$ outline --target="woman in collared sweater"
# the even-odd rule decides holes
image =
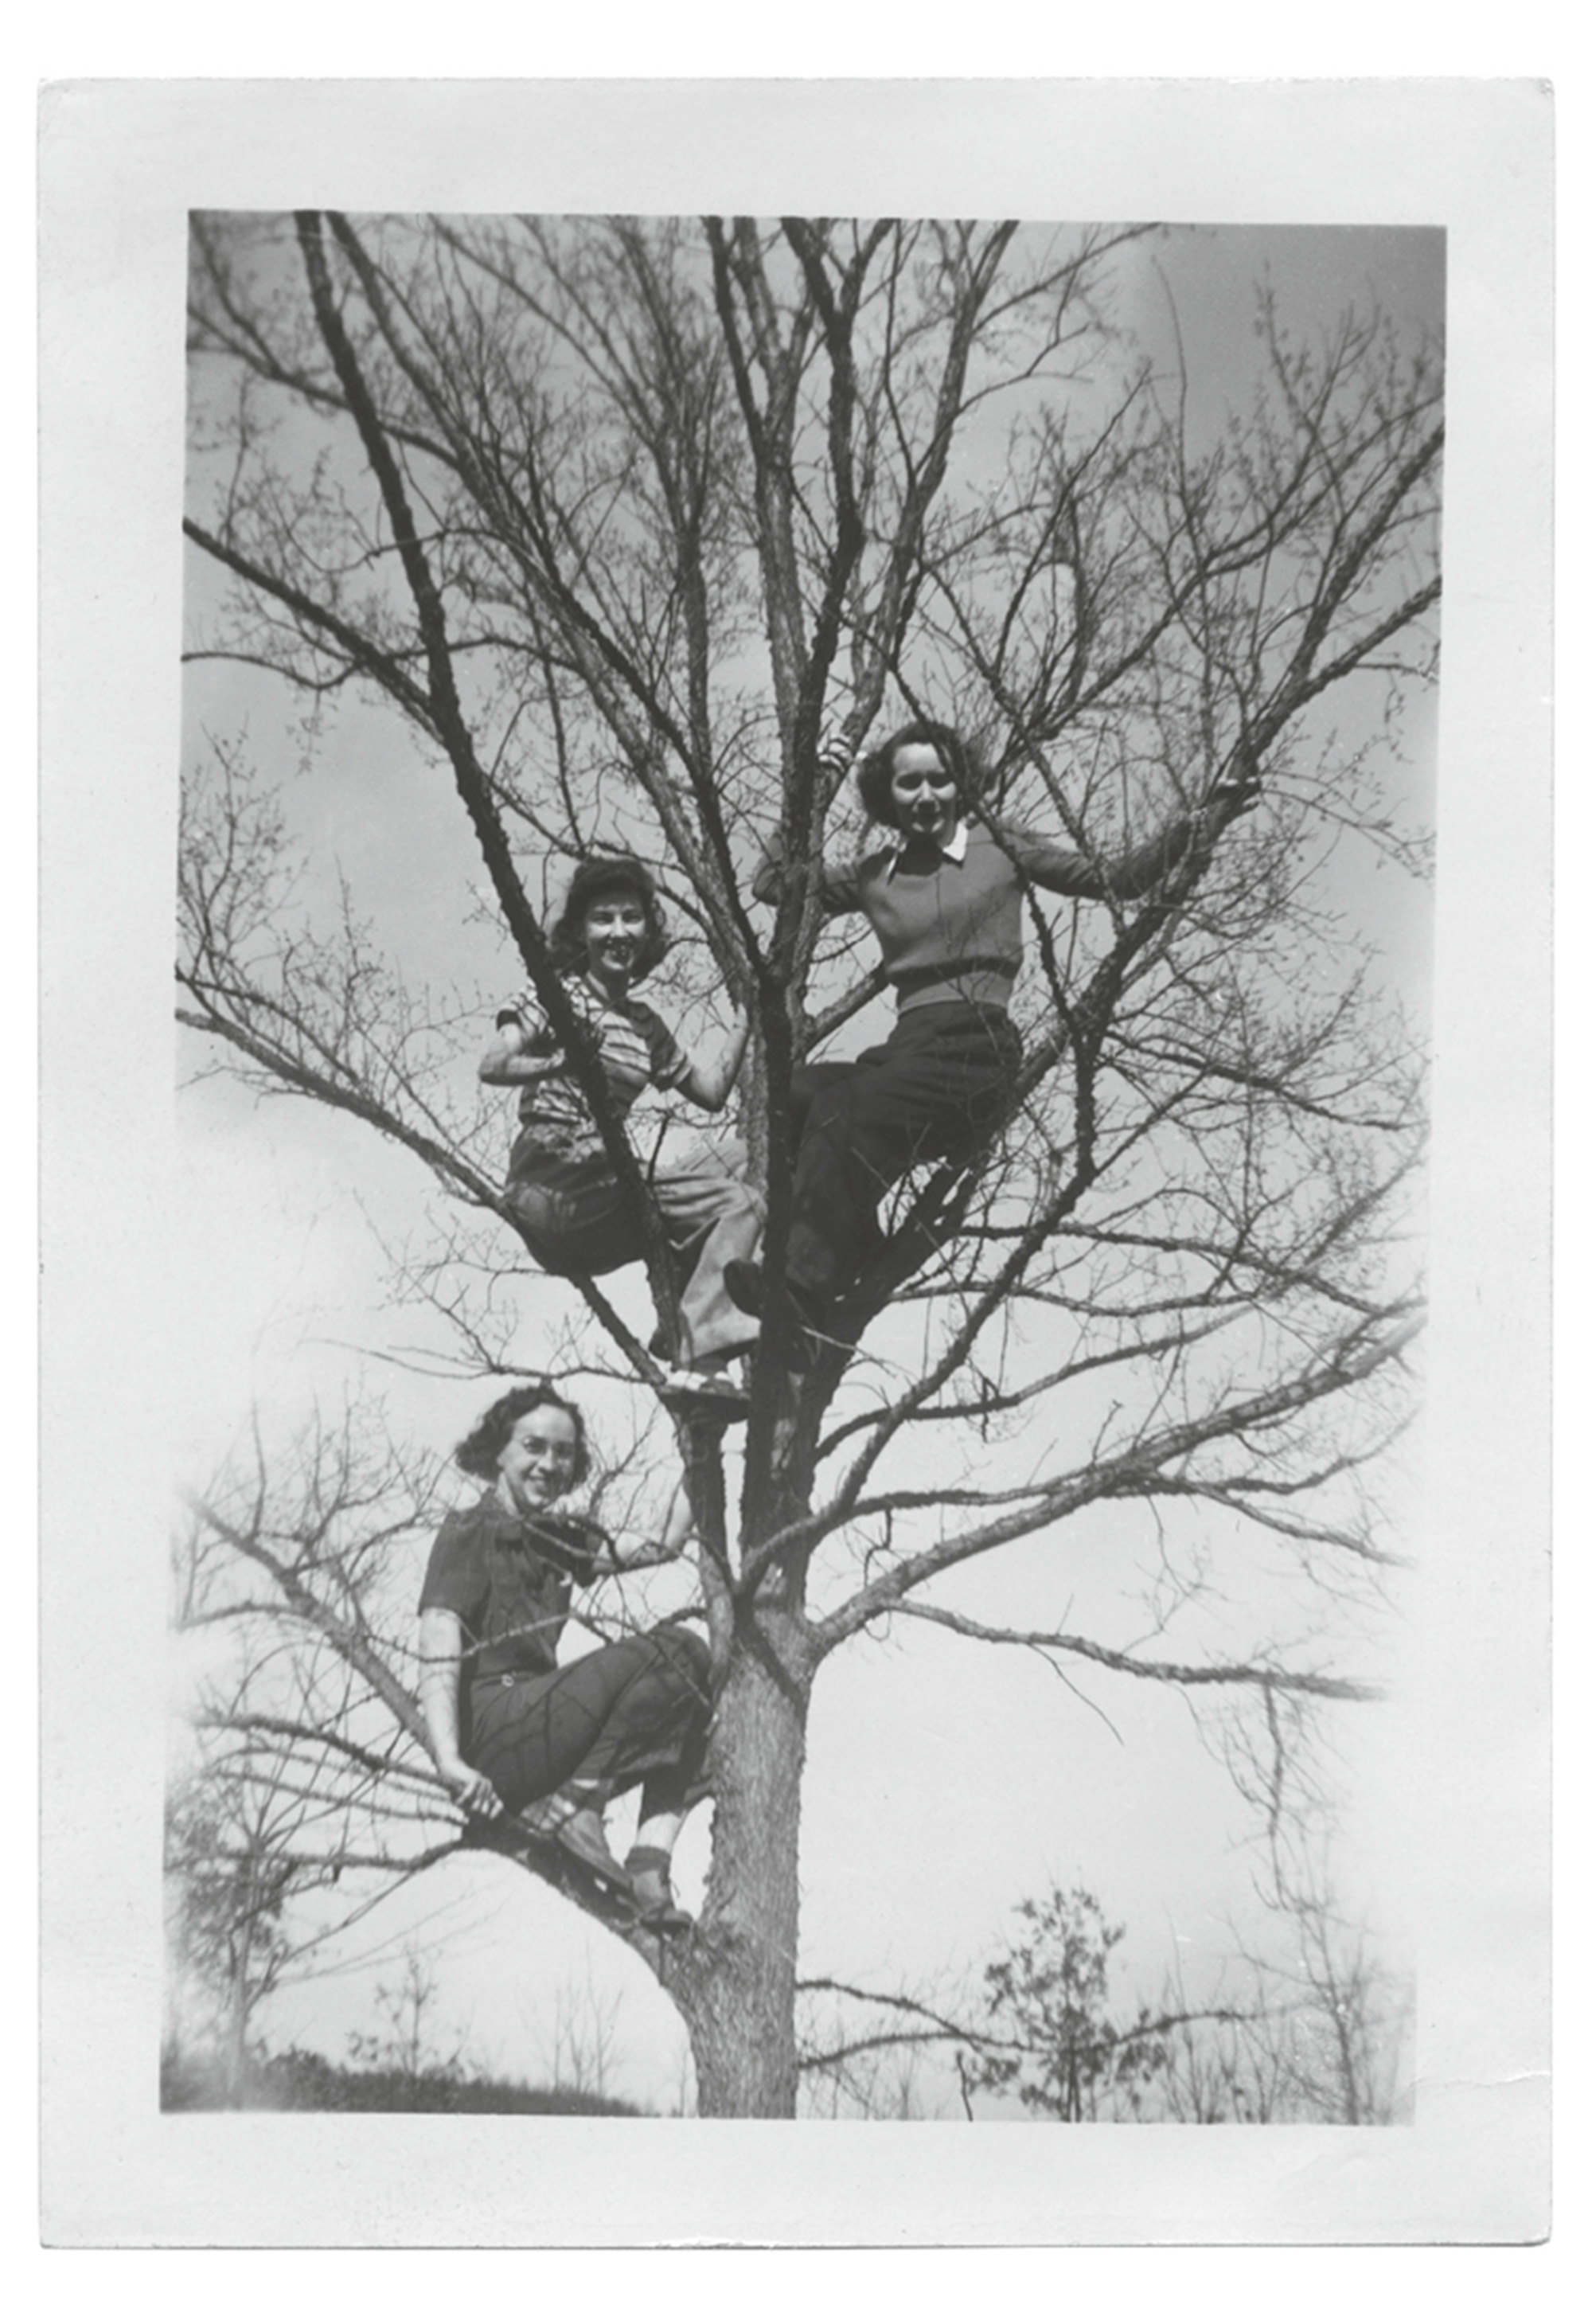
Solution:
[[[949,727],[925,720],[904,727],[862,761],[857,783],[867,815],[891,833],[889,843],[846,870],[824,864],[815,872],[826,914],[862,913],[879,940],[885,975],[897,994],[897,1022],[887,1040],[853,1059],[802,1065],[792,1079],[797,1144],[785,1279],[805,1321],[822,1332],[830,1305],[864,1271],[880,1240],[876,1211],[882,1195],[916,1164],[974,1148],[1005,1118],[1023,1053],[1008,1006],[1022,957],[1022,892],[1029,885],[1072,898],[1130,900],[1150,892],[1194,847],[1206,848],[1258,795],[1255,779],[1219,785],[1197,812],[1175,818],[1150,841],[1109,862],[998,822],[978,809],[980,775],[963,739]],[[726,1288],[754,1314],[763,1307],[761,1268],[742,1263],[726,1269]],[[752,884],[762,901],[776,899],[786,870],[767,857]]]

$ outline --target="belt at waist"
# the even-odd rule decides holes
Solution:
[[[1016,977],[1016,964],[1007,961],[965,959],[955,963],[912,970],[893,981],[898,1011],[911,1012],[927,1003],[959,1003],[1001,1014],[1007,1011]]]
[[[1020,963],[1008,957],[990,955],[966,955],[911,969],[888,978],[896,992],[905,996],[932,984],[954,983],[964,975],[991,973],[1015,980]]]

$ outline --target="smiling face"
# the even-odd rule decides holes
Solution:
[[[496,1461],[499,1499],[512,1510],[529,1510],[542,1508],[558,1498],[571,1485],[579,1458],[579,1437],[575,1423],[569,1413],[552,1404],[535,1406],[514,1423]]]
[[[946,766],[942,752],[935,743],[924,742],[900,744],[893,757],[889,790],[898,827],[910,838],[923,838],[943,844],[955,828],[959,814],[958,785],[954,773]]]
[[[643,901],[632,890],[618,887],[600,891],[587,906],[581,926],[586,954],[586,973],[597,982],[609,987],[628,983],[648,933],[648,916]]]

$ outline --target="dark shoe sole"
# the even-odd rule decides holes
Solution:
[[[691,1915],[678,1906],[648,1911],[638,1911],[639,1924],[649,1932],[660,1938],[671,1938],[689,1933],[695,1925]]]
[[[741,1312],[759,1317],[762,1316],[766,1290],[766,1286],[762,1268],[754,1262],[742,1259],[732,1259],[725,1263],[723,1273],[724,1287],[731,1300]]]
[[[640,1923],[652,1932],[663,1936],[683,1934],[695,1927],[694,1917],[676,1902],[671,1891],[644,1895],[637,1876],[626,1874],[630,1885],[630,1893]]]
[[[717,1390],[694,1384],[667,1383],[658,1388],[659,1400],[667,1408],[693,1417],[716,1419],[727,1425],[747,1418],[750,1408],[750,1397],[742,1391],[733,1388]]]
[[[784,1289],[800,1327],[790,1334],[786,1350],[786,1365],[792,1373],[801,1374],[809,1370],[817,1350],[825,1345],[847,1345],[830,1339],[823,1329],[824,1303],[789,1283]],[[740,1259],[728,1261],[722,1273],[725,1289],[735,1306],[763,1320],[768,1309],[768,1282],[761,1265]]]

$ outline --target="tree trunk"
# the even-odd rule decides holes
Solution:
[[[716,1712],[716,1769],[713,1865],[703,1916],[689,1956],[671,1985],[690,2032],[701,2116],[792,2117],[797,2098],[795,2005],[799,1900],[797,1871],[801,1785],[810,1676],[799,1623],[764,1607],[736,1638]]]
[[[223,2055],[225,2100],[229,2108],[244,2107],[248,2049],[248,2031],[252,2003],[250,1976],[253,1922],[246,1914],[236,1941],[232,1964]],[[247,1897],[252,1910],[252,1878]]]

